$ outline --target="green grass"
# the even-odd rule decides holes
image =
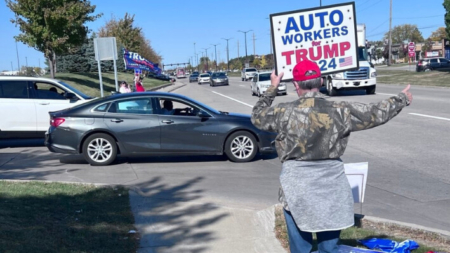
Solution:
[[[0,253],[27,252],[39,253],[68,252],[74,253],[95,252],[101,253],[120,252],[136,252],[138,245],[137,234],[128,234],[129,230],[134,229],[134,220],[129,203],[128,192],[125,188],[97,187],[88,185],[38,182],[12,182],[0,181]]]
[[[99,77],[98,73],[90,72],[86,73],[56,73],[55,78],[56,79],[63,81],[84,93],[89,96],[98,97],[100,96],[100,88]],[[115,80],[114,73],[108,72],[104,72],[102,75],[102,80],[104,92],[104,95],[110,95],[112,91],[115,91]],[[156,79],[150,78],[144,78],[143,83],[144,88],[147,89],[168,83],[168,81],[164,81]],[[125,81],[129,84],[134,84],[134,75],[130,73],[117,72],[118,80],[118,84],[120,87],[120,81]]]
[[[438,235],[430,233],[425,233],[421,231],[410,230],[396,226],[395,229],[391,226],[387,226],[389,229],[385,226],[378,226],[374,224],[366,225],[368,224],[363,222],[362,228],[354,226],[342,231],[340,237],[340,244],[361,248],[365,248],[364,246],[357,242],[357,240],[374,238],[385,238],[401,242],[407,239],[415,240],[421,247],[411,252],[416,253],[425,253],[429,251],[446,252],[450,249],[450,241],[444,238],[440,238]],[[277,206],[275,210],[275,233],[277,238],[285,249],[289,251],[289,243],[283,211],[281,206]],[[317,250],[317,245],[315,241],[313,251]],[[365,228],[366,227],[377,227],[377,230]],[[427,245],[426,241],[434,246]],[[384,227],[384,232],[379,228]],[[439,245],[442,247],[436,247],[433,245]],[[360,221],[355,222],[360,224]],[[402,230],[402,233],[398,232]]]
[[[413,72],[405,70],[389,70],[377,69],[377,83],[392,84],[399,84],[404,85],[409,84],[414,85],[433,86],[446,87],[450,87],[450,71],[441,71],[419,72]]]

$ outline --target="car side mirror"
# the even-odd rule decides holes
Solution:
[[[68,92],[64,94],[64,96],[66,99],[73,100],[78,100],[78,97],[73,93]]]
[[[198,117],[203,118],[207,118],[211,117],[209,114],[203,111],[199,111],[197,114]]]

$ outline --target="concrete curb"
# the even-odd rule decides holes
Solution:
[[[154,91],[170,86],[175,84],[170,83],[166,83],[168,84],[164,84],[156,87],[153,87],[145,91]]]

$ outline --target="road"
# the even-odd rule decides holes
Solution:
[[[368,184],[362,214],[406,222],[448,231],[450,227],[450,176],[448,172],[450,142],[450,137],[447,133],[450,128],[450,89],[422,87],[412,87],[414,103],[386,125],[370,130],[352,133],[346,152],[342,158],[346,163],[359,162],[369,162]],[[277,157],[271,156],[260,157],[251,163],[239,164],[233,163],[220,156],[205,157],[129,158],[120,158],[116,164],[106,168],[88,166],[80,156],[52,154],[42,147],[4,149],[0,151],[0,177],[11,179],[29,179],[122,184],[140,187],[144,191],[152,192],[158,191],[158,198],[170,201],[198,201],[220,203],[224,206],[241,207],[256,210],[262,210],[277,203],[278,181],[281,165]],[[242,82],[238,77],[231,77],[229,86],[211,87],[205,84],[188,83],[188,79],[178,80],[187,84],[174,92],[189,96],[222,111],[249,113],[258,98],[250,94],[249,82]],[[366,95],[360,91],[344,92],[345,96],[332,97],[331,100],[346,100],[367,103],[375,102],[395,94],[402,90],[404,86],[388,85],[378,85],[376,95]],[[288,85],[288,95],[276,97],[275,103],[293,100],[297,98],[292,85]],[[355,204],[355,211],[360,213],[360,206]]]

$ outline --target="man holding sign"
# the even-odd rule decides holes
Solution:
[[[398,114],[403,108],[411,103],[413,97],[409,91],[409,85],[399,94],[375,104],[364,104],[353,102],[335,102],[326,100],[319,90],[322,85],[321,70],[317,64],[309,60],[305,59],[296,64],[292,71],[292,77],[299,99],[292,102],[278,104],[271,107],[273,101],[277,93],[277,88],[284,74],[282,71],[277,77],[274,70],[271,76],[271,86],[253,108],[251,122],[259,129],[278,133],[275,145],[282,164],[282,171],[280,175],[281,188],[279,193],[280,201],[283,205],[288,232],[291,252],[310,252],[312,248],[312,233],[317,233],[317,238],[319,245],[319,252],[337,252],[340,231],[354,225],[353,201],[352,192],[344,171],[344,165],[340,158],[344,152],[351,132],[368,129],[384,124]]]

